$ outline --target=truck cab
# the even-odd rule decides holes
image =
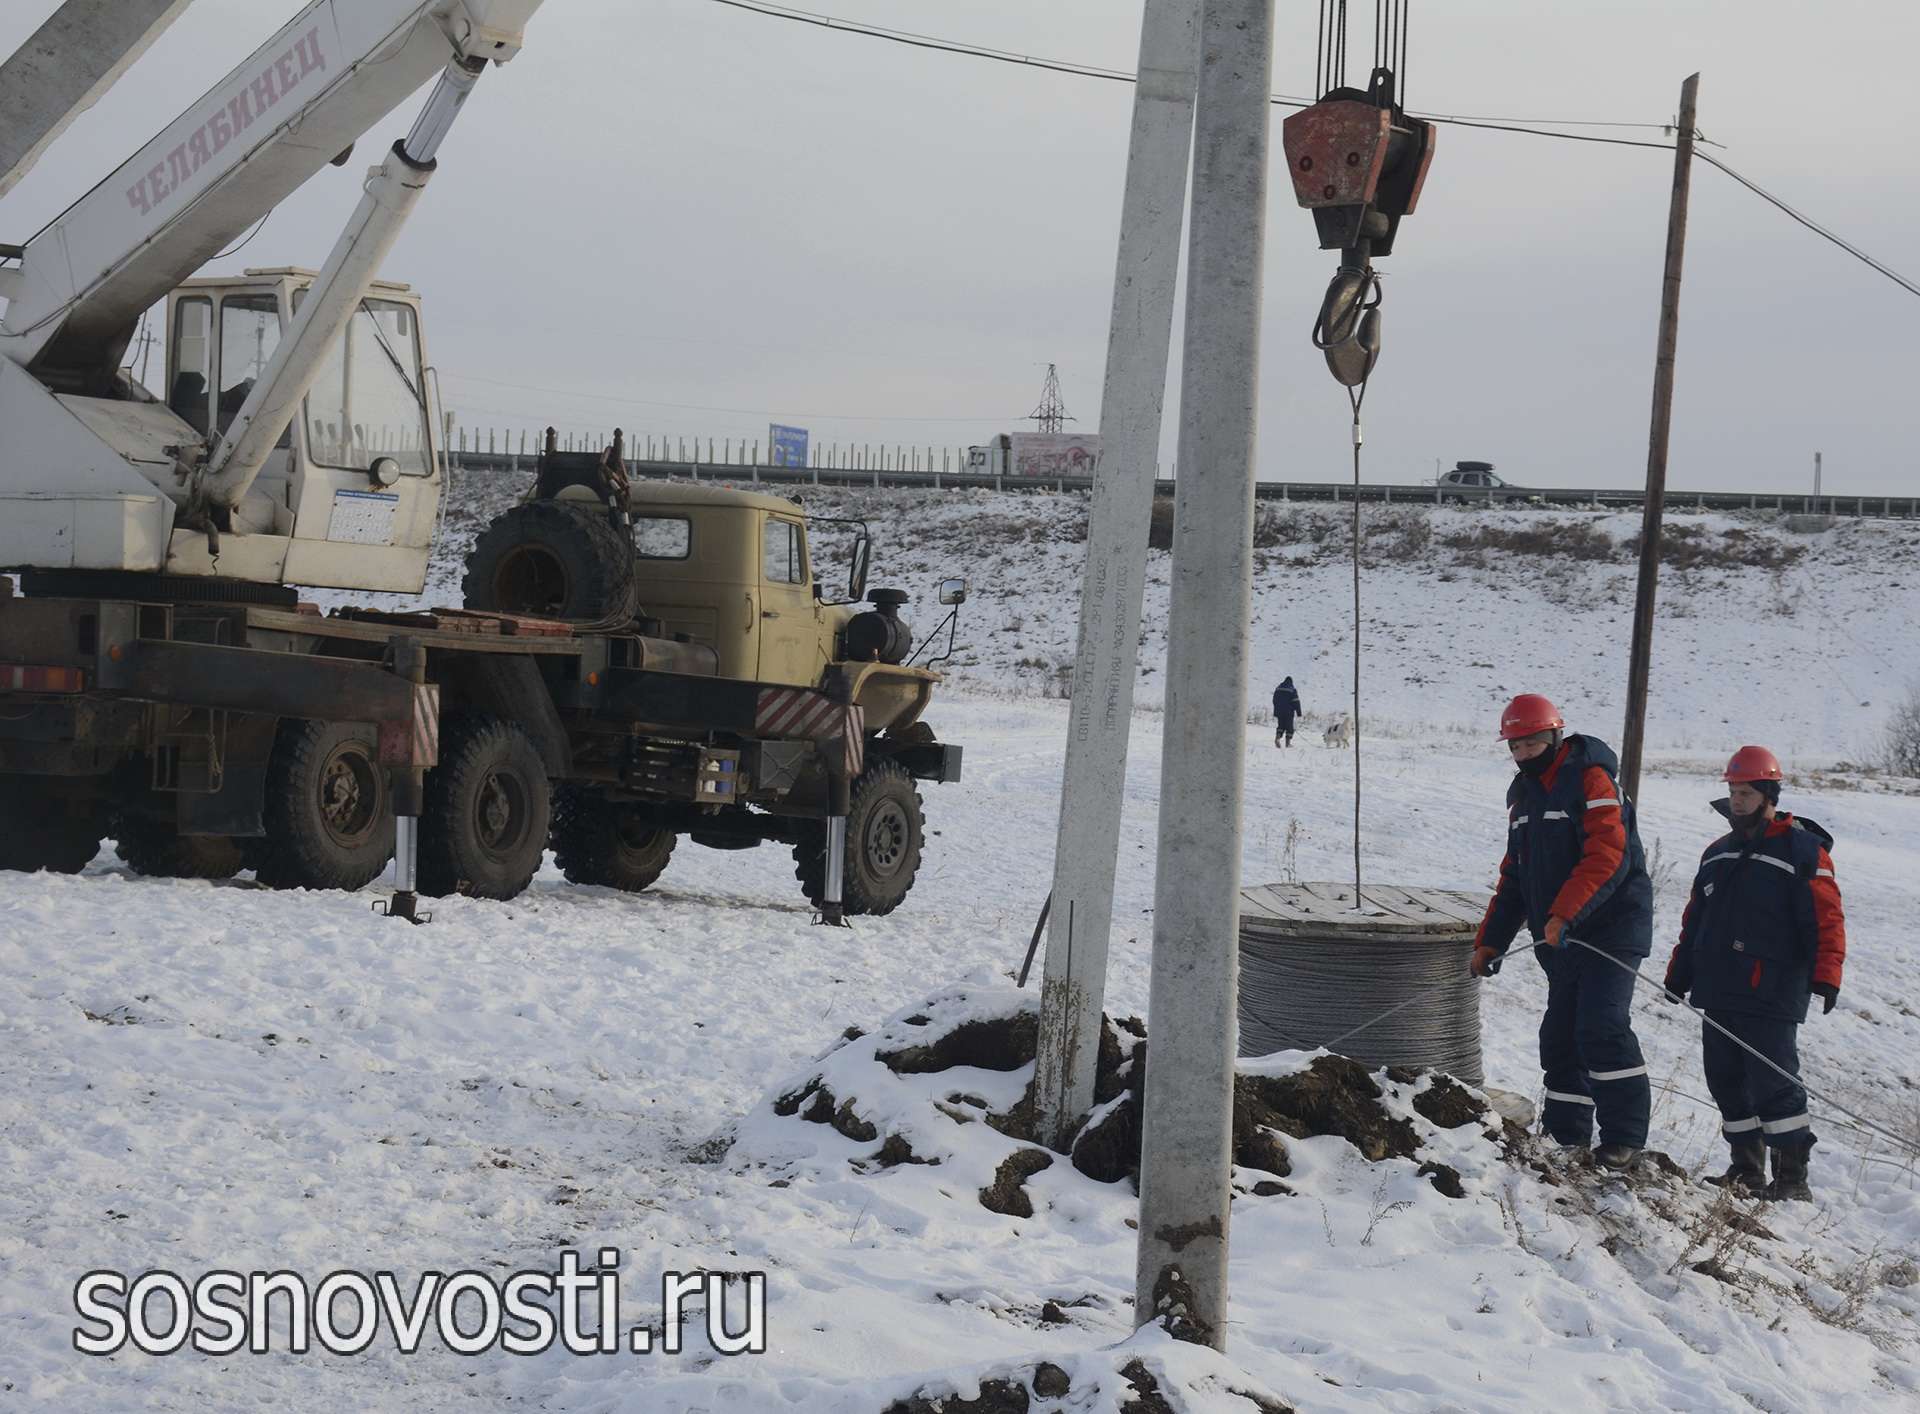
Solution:
[[[830,603],[815,578],[803,509],[782,497],[716,487],[642,482],[631,489],[636,588],[646,616],[660,620],[663,634],[711,644],[718,654],[718,676],[813,687],[835,657],[835,640],[853,613],[849,607]]]

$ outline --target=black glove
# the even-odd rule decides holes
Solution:
[[[1836,1006],[1839,988],[1833,985],[1822,983],[1813,983],[1810,989],[1811,993],[1823,998],[1822,1014],[1830,1014]]]

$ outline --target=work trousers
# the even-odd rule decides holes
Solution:
[[[1635,973],[1619,963],[1568,940],[1558,949],[1540,946],[1536,952],[1549,977],[1548,1005],[1540,1029],[1540,1054],[1546,1093],[1542,1114],[1544,1128],[1558,1143],[1588,1145],[1597,1118],[1600,1144],[1644,1148],[1650,1121],[1650,1086],[1646,1064],[1629,1019]]]
[[[1703,1021],[1703,1066],[1709,1091],[1723,1117],[1723,1132],[1731,1144],[1757,1134],[1771,1147],[1790,1150],[1810,1148],[1815,1141],[1808,1114],[1806,1092],[1798,1080],[1797,1022],[1714,1010],[1706,1014],[1794,1078],[1780,1075],[1713,1026]]]

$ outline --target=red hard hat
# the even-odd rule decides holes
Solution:
[[[1723,780],[1732,783],[1744,783],[1758,781],[1779,781],[1783,779],[1782,769],[1775,755],[1765,747],[1748,745],[1738,749],[1730,759],[1723,775]]]
[[[1516,696],[1503,711],[1500,723],[1499,740],[1510,741],[1552,729],[1564,728],[1564,721],[1552,702],[1543,695],[1528,693]]]

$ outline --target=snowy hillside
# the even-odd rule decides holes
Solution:
[[[1793,534],[1769,511],[1745,516],[1670,513],[1654,649],[1648,733],[1650,751],[1709,752],[1755,738],[1808,765],[1872,761],[1890,710],[1920,678],[1920,522],[1839,519],[1825,533]],[[1547,690],[1577,726],[1619,738],[1637,562],[1638,514],[1372,506],[1363,509],[1363,712],[1370,730],[1414,737],[1455,729],[1477,740],[1508,697],[1522,690]],[[872,583],[908,589],[907,618],[924,634],[939,616],[930,599],[937,579],[963,573],[973,585],[952,670],[962,690],[1059,696],[1072,667],[1087,510],[1085,494],[800,489],[803,502],[823,514],[868,517],[876,538]],[[1312,720],[1351,707],[1351,506],[1262,503],[1258,509],[1250,707],[1263,709],[1279,677],[1293,675]],[[474,472],[464,476],[427,597],[457,603],[460,561],[479,526],[518,491],[523,478]],[[1138,705],[1161,702],[1170,553],[1150,550]],[[831,536],[815,552],[824,579],[838,566]],[[1170,537],[1170,502],[1159,502],[1155,534]]]
[[[1719,1203],[1696,1179],[1725,1158],[1699,1069],[1699,1022],[1644,992],[1635,1014],[1656,1086],[1652,1142],[1673,1164],[1609,1187],[1443,1096],[1429,1077],[1344,1080],[1354,1110],[1386,1143],[1301,1120],[1286,1102],[1317,1075],[1298,1054],[1249,1064],[1272,1126],[1237,1168],[1226,1355],[1131,1331],[1135,1201],[1124,1172],[1032,1160],[1009,1115],[1029,1077],[1013,975],[1049,884],[1067,708],[1042,690],[1071,652],[1082,508],[1073,498],[842,493],[813,503],[873,519],[876,577],[927,596],[942,573],[971,575],[959,679],[930,714],[944,738],[966,745],[965,780],[924,789],[930,839],[918,886],[898,913],[841,931],[812,927],[785,850],[681,850],[647,894],[568,886],[549,865],[514,903],[443,899],[418,930],[371,913],[386,884],[356,895],[135,878],[108,847],[80,877],[0,876],[0,1410],[526,1409],[634,1414],[1263,1414],[1298,1411],[1906,1410],[1920,1401],[1920,1163],[1815,1102],[1814,1204]],[[1918,794],[1912,781],[1853,771],[1904,682],[1920,675],[1920,527],[1868,522],[1801,539],[1762,523],[1682,517],[1702,555],[1763,562],[1670,574],[1656,663],[1652,770],[1639,805],[1657,888],[1657,958],[1672,940],[1727,746],[1757,737],[1791,758],[1786,801],[1832,830],[1852,943],[1840,1007],[1800,1035],[1809,1084],[1878,1125],[1920,1144]],[[1407,511],[1382,512],[1367,580],[1370,711],[1392,725],[1366,745],[1365,860],[1376,881],[1485,890],[1503,847],[1505,762],[1487,739],[1499,698],[1523,686],[1553,690],[1574,719],[1616,736],[1632,525],[1618,518]],[[679,1354],[456,1354],[436,1334],[404,1356],[384,1325],[364,1354],[287,1353],[287,1314],[276,1302],[272,1354],[77,1354],[74,1284],[88,1270],[371,1272],[508,1274],[619,1249],[618,1331],[665,1334],[662,1271],[765,1272],[765,1353],[718,1355],[696,1303]],[[1279,507],[1258,599],[1258,662],[1294,676],[1317,712],[1344,692],[1346,571],[1336,513]],[[1346,876],[1353,757],[1310,740],[1287,754],[1249,734],[1243,872],[1248,883]],[[1130,752],[1108,1015],[1145,1016],[1161,738],[1157,671],[1146,674]],[[1487,1082],[1537,1098],[1541,970],[1521,957],[1481,989]],[[1166,555],[1155,552],[1144,664],[1164,662]],[[967,1021],[990,1022],[994,1050],[942,1043]],[[431,598],[457,599],[457,557],[442,554]],[[449,515],[452,551],[486,509],[469,501]],[[1529,549],[1543,530],[1563,558]]]

